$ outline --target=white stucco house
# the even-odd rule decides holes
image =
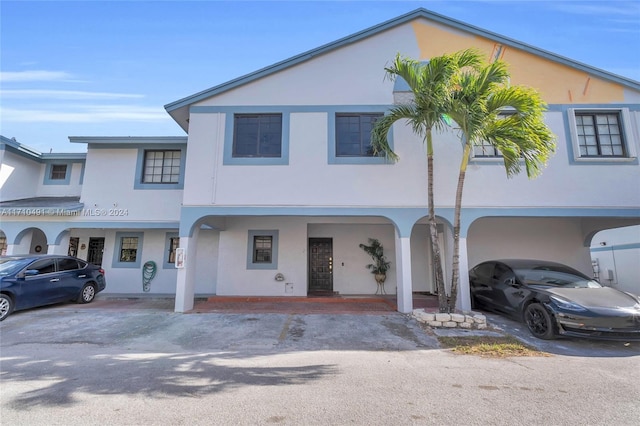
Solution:
[[[512,257],[550,259],[592,274],[590,251],[593,235],[602,230],[640,224],[640,83],[421,9],[166,105],[166,110],[187,136],[165,137],[70,137],[70,143],[87,144],[86,154],[41,154],[5,137],[1,139],[0,202],[2,241],[6,253],[32,252],[71,253],[104,266],[110,293],[176,294],[176,312],[190,310],[197,295],[304,296],[316,293],[373,294],[377,286],[365,265],[371,261],[358,245],[376,237],[384,246],[392,267],[385,285],[387,293],[396,293],[399,312],[411,312],[413,292],[434,292],[427,235],[426,156],[421,140],[406,126],[398,122],[389,137],[401,160],[395,164],[369,154],[369,131],[373,121],[409,95],[402,83],[386,80],[384,69],[397,53],[421,60],[471,47],[511,64],[511,82],[536,87],[549,105],[545,120],[557,137],[557,151],[540,177],[530,181],[524,175],[507,180],[500,156],[483,146],[474,152],[467,174],[462,215],[460,308],[470,308],[467,269],[486,259]],[[436,212],[445,253],[445,271],[451,267],[453,209],[458,165],[462,151],[454,129],[436,136]],[[156,264],[155,278],[143,289],[142,273],[148,260]],[[181,268],[174,266],[179,253]]]

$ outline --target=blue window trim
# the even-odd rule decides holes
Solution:
[[[225,114],[225,127],[223,165],[289,165],[290,130],[290,113],[326,113],[328,125],[327,156],[329,164],[392,164],[384,157],[335,157],[335,113],[387,113],[394,105],[379,104],[377,105],[291,105],[235,106],[231,107],[223,106],[191,106],[189,110],[193,114],[207,114],[218,113]],[[232,158],[234,119],[235,113],[239,114],[282,113],[282,158]],[[394,148],[393,133],[391,130],[388,136],[389,147]]]
[[[160,144],[155,145],[151,144],[138,148],[134,186],[134,190],[169,190],[184,189],[184,180],[186,160],[186,146],[182,145]],[[143,177],[145,153],[147,151],[174,151],[176,150],[181,151],[180,172],[178,183],[146,183],[142,182]]]
[[[140,268],[142,255],[143,240],[144,232],[116,232],[116,240],[114,246],[115,250],[114,250],[112,266],[114,268]],[[134,262],[120,262],[119,259],[121,249],[122,239],[124,237],[138,237],[138,243],[136,261]]]
[[[175,262],[169,262],[169,253],[171,241],[171,238],[179,238],[179,232],[169,232],[171,233],[166,233],[165,238],[165,246],[163,260],[163,269],[175,269]]]
[[[353,165],[366,164],[391,164],[386,157],[350,156],[348,157],[336,155],[336,114],[345,113],[359,113],[363,114],[380,113],[386,114],[389,108],[385,106],[346,106],[335,108],[328,112],[328,136],[327,140],[328,146],[328,164],[349,164]],[[389,145],[393,150],[393,132],[391,128],[387,136]]]
[[[72,169],[74,162],[70,161],[61,161],[51,160],[46,162],[45,172],[43,184],[46,185],[70,185],[70,180]],[[50,179],[52,168],[55,165],[67,165],[65,179]]]
[[[254,270],[274,270],[278,268],[278,244],[279,230],[248,230],[247,251],[247,269]],[[253,263],[254,239],[255,236],[272,236],[272,261],[269,263]]]
[[[289,165],[289,145],[290,123],[290,113],[280,110],[270,108],[258,111],[253,108],[238,108],[231,112],[226,112],[223,161],[223,165]],[[261,114],[259,113],[270,114],[278,113],[282,115],[281,153],[281,157],[233,157],[234,120],[236,114]]]
[[[632,129],[630,111],[635,111],[628,105],[572,105],[566,106],[562,109],[565,126],[565,130],[567,149],[569,157],[569,164],[574,165],[635,165],[639,164],[638,154],[636,150],[636,145],[635,134]],[[627,153],[626,157],[611,157],[607,156],[593,157],[581,157],[579,149],[575,115],[576,112],[609,113],[619,113],[621,121],[621,129],[625,146]]]

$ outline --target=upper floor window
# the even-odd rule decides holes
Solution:
[[[607,108],[571,108],[567,110],[568,127],[573,158],[576,163],[604,163],[608,164],[615,163],[637,164],[637,152],[634,129],[636,119],[631,114],[629,108],[619,107],[609,107]]]
[[[281,157],[282,153],[282,114],[234,114],[234,125],[232,157],[236,158],[267,157]]]
[[[473,150],[473,156],[477,158],[489,158],[502,157],[502,155],[496,147],[485,141],[481,141],[481,142],[474,145]]]
[[[383,113],[338,113],[335,118],[336,142],[336,157],[374,157],[373,149],[371,145],[371,132],[376,121],[382,117]]]
[[[161,183],[174,184],[179,182],[180,174],[181,154],[181,150],[167,150],[163,151],[157,150],[147,150],[144,155],[144,169],[142,183]]]
[[[66,179],[67,169],[67,164],[52,164],[51,166],[49,179],[54,180],[64,180]]]
[[[473,145],[473,158],[502,158],[503,156],[499,149],[487,141],[482,141]],[[510,116],[516,112],[509,110],[505,111],[501,111],[498,116],[498,119],[503,119]]]
[[[577,131],[578,143],[581,157],[625,157],[626,155],[623,135],[623,131],[619,112],[576,112],[575,117]]]

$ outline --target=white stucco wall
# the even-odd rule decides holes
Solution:
[[[469,268],[474,268],[477,264],[487,260],[506,258],[517,258],[547,260],[565,264],[592,277],[589,248],[584,246],[583,234],[579,222],[571,219],[553,218],[501,218],[486,218],[480,219],[473,223],[468,234],[467,243],[469,264]]]
[[[136,165],[138,149],[88,149],[81,200],[87,210],[104,209],[108,212],[106,216],[79,216],[76,220],[92,221],[101,220],[114,221],[175,221],[179,220],[182,197],[182,190],[176,190],[160,189],[156,190],[144,189],[134,189],[136,178]]]
[[[227,230],[220,232],[217,295],[275,296],[303,296],[307,294],[308,282],[308,238],[333,238],[333,290],[343,294],[374,294],[376,290],[375,280],[366,265],[372,261],[365,252],[358,247],[360,243],[367,243],[369,237],[378,238],[385,248],[385,253],[392,264],[384,289],[390,294],[396,293],[395,271],[394,230],[392,226],[382,219],[354,219],[348,224],[339,224],[335,218],[311,219],[302,217],[278,218],[272,217],[244,218],[227,219]],[[278,268],[263,270],[247,269],[248,230],[278,230]],[[276,273],[282,273],[285,277],[285,281],[275,281]],[[293,283],[293,293],[287,293],[285,287],[287,283]]]
[[[401,159],[397,164],[377,165],[346,165],[328,164],[328,117],[340,111],[340,107],[388,105],[393,103],[392,83],[383,79],[383,67],[413,36],[404,39],[401,28],[384,34],[384,39],[372,38],[316,58],[312,62],[299,65],[198,103],[196,107],[225,106],[215,112],[197,112],[190,115],[189,153],[184,205],[222,205],[397,206],[425,206],[426,163],[423,142],[403,123],[395,124],[393,131],[394,149]],[[467,171],[463,202],[468,207],[520,208],[634,208],[640,205],[640,191],[620,182],[640,182],[640,169],[636,158],[607,161],[575,161],[570,135],[567,131],[568,112],[555,109],[547,112],[545,120],[557,137],[557,149],[538,179],[528,179],[524,167],[520,175],[507,179],[502,163],[492,160],[472,161]],[[240,105],[274,107],[281,104],[290,116],[290,127],[283,129],[289,135],[289,165],[223,165],[224,136],[234,130],[226,128],[224,119]],[[435,134],[436,206],[453,207],[455,199],[455,191],[462,151],[457,132],[450,130],[445,134]],[[640,112],[629,112],[626,116],[628,152],[633,156],[640,152]],[[326,70],[338,66],[344,71],[338,79]],[[379,51],[369,52],[374,45]]]
[[[599,232],[593,237],[591,247],[591,258],[596,261],[599,269],[599,280],[602,284],[640,295],[640,226],[633,226],[608,230]]]
[[[26,198],[35,197],[39,187],[42,185],[42,176],[44,165],[37,162],[12,153],[6,150],[2,150],[2,161],[0,167],[0,201],[16,200]]]

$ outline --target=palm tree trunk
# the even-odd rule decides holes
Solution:
[[[449,312],[454,312],[456,308],[457,297],[460,278],[459,271],[459,258],[460,222],[462,198],[464,182],[472,144],[471,144],[466,137],[467,142],[464,147],[457,186],[454,211],[453,248],[452,274],[451,289],[451,295],[448,306]]]
[[[437,230],[437,226],[435,217],[434,196],[433,150],[432,134],[430,128],[426,134],[427,155],[428,169],[428,177],[427,181],[428,187],[428,220],[429,226],[431,247],[433,260],[434,276],[439,304],[439,311],[444,313],[447,309],[447,297],[444,283],[444,279],[441,261],[441,256]]]

